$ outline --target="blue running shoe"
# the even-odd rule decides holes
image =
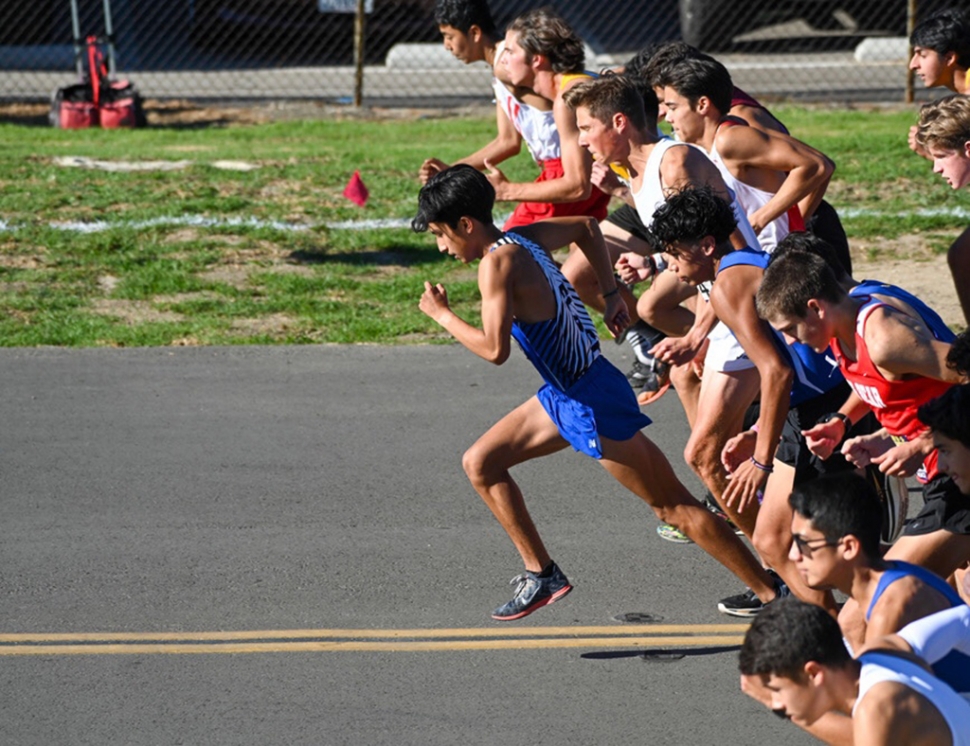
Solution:
[[[513,599],[495,610],[492,614],[493,619],[501,621],[512,621],[526,616],[541,607],[552,603],[568,594],[572,589],[571,584],[556,564],[552,563],[551,572],[548,577],[540,577],[535,573],[528,571],[512,579],[510,584],[516,586],[515,594]]]

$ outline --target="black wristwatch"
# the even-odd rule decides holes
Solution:
[[[835,411],[824,415],[817,420],[816,424],[824,424],[829,422],[834,418],[838,418],[843,423],[844,429],[844,436],[848,434],[849,431],[852,427],[852,423],[849,417],[845,414],[841,412]]]

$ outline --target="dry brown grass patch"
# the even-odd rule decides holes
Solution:
[[[117,318],[130,326],[146,323],[164,323],[185,321],[185,315],[173,312],[159,310],[150,301],[114,299],[96,299],[92,305],[91,310],[97,314]]]
[[[260,336],[284,337],[293,331],[300,328],[299,320],[286,314],[279,313],[259,318],[235,319],[230,325],[230,330],[240,336],[247,337]]]

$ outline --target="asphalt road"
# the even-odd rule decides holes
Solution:
[[[550,549],[576,586],[571,596],[515,624],[492,623],[488,612],[509,598],[508,579],[521,570],[515,550],[463,477],[460,455],[498,417],[533,393],[540,380],[518,352],[503,368],[491,367],[460,347],[311,347],[57,350],[0,349],[4,396],[0,459],[3,478],[0,550],[0,741],[7,746],[34,744],[505,744],[806,744],[813,741],[739,693],[736,660],[740,627],[716,611],[717,598],[741,590],[737,581],[699,549],[660,541],[650,509],[616,485],[594,461],[569,451],[514,470]],[[649,408],[656,423],[647,430],[690,486],[697,486],[679,457],[688,432],[674,395]],[[613,619],[624,613],[648,614],[653,624],[632,626]],[[610,344],[608,354],[623,367],[624,352]]]

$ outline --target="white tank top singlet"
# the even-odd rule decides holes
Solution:
[[[525,142],[534,160],[540,164],[544,161],[561,157],[560,141],[552,110],[544,111],[524,103],[514,96],[503,83],[496,78],[493,78],[493,88],[497,102],[508,117]]]
[[[895,655],[875,652],[862,654],[859,659],[862,664],[859,685],[859,694],[853,709],[853,713],[868,692],[874,685],[886,681],[896,682],[912,689],[923,696],[935,706],[949,725],[954,746],[970,746],[970,702],[944,683],[914,663]]]
[[[741,206],[747,216],[764,206],[774,195],[737,179],[729,170],[718,153],[715,144],[708,155],[720,171],[727,186],[734,192],[736,200]],[[787,211],[765,226],[757,236],[758,242],[762,250],[771,253],[781,240],[787,236],[790,231],[788,215]],[[756,244],[751,248],[760,248]]]
[[[666,197],[660,174],[660,167],[665,153],[672,147],[693,147],[699,152],[709,157],[703,149],[696,146],[665,138],[659,141],[653,149],[645,165],[640,190],[631,193],[639,216],[644,225],[649,227],[653,220],[654,211],[665,201]],[[730,183],[725,180],[732,197],[731,205],[740,230],[749,247],[758,248],[759,243],[741,206]]]

